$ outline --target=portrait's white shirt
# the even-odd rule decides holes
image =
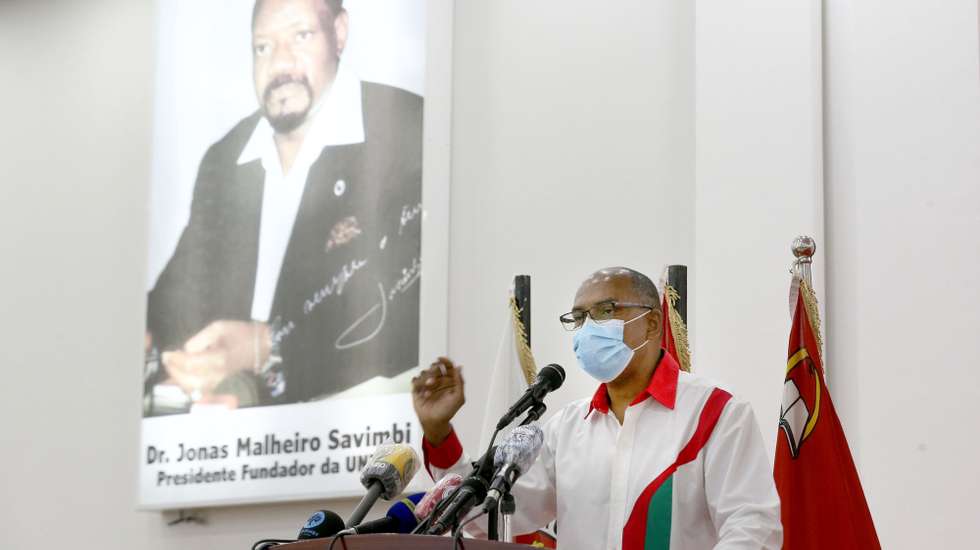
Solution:
[[[646,391],[626,410],[622,426],[609,409],[605,385],[601,386],[592,399],[583,399],[564,407],[542,426],[546,440],[536,463],[518,479],[513,490],[517,507],[512,524],[513,534],[533,532],[557,517],[558,548],[564,550],[667,548],[674,550],[739,549],[780,549],[782,542],[779,500],[761,435],[749,404],[733,397],[696,376],[679,371],[676,362],[665,352]],[[427,469],[436,481],[449,471],[467,476],[471,466],[454,433],[437,447],[423,441]],[[662,545],[624,545],[624,528],[633,513],[643,520],[644,529],[665,529],[670,541]],[[685,447],[697,450],[690,461],[676,467],[666,490],[653,499],[659,508],[644,505],[643,493],[659,478],[664,479]],[[708,418],[710,410],[720,411],[712,430],[706,433],[702,415]],[[484,538],[485,523],[473,522],[467,532]],[[700,432],[702,445],[688,445]]]
[[[334,82],[312,111],[313,121],[288,173],[283,173],[282,166],[274,140],[274,131],[265,117],[261,118],[237,161],[241,164],[260,159],[265,172],[261,216],[256,277],[251,313],[252,320],[268,322],[284,257],[288,245],[311,167],[326,146],[363,143],[365,138],[361,100],[361,80],[340,62]],[[345,182],[330,182],[338,194],[345,192]]]

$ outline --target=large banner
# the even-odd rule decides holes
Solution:
[[[376,446],[387,440],[417,445],[421,437],[411,407],[408,381],[419,365],[422,262],[422,173],[426,6],[425,0],[183,0],[160,2],[149,255],[140,482],[140,505],[159,508],[353,495],[362,493],[357,475]]]

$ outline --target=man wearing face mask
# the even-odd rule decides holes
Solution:
[[[691,550],[714,549],[780,549],[782,542],[779,502],[760,432],[749,404],[697,376],[680,371],[674,359],[659,348],[663,325],[657,288],[646,276],[628,268],[602,269],[585,280],[577,292],[572,310],[559,318],[566,329],[574,332],[573,344],[580,367],[600,383],[594,395],[567,405],[544,423],[545,443],[534,466],[519,478],[513,491],[518,507],[512,525],[514,533],[530,532],[557,518],[559,549]],[[470,462],[449,422],[465,401],[460,367],[441,357],[413,381],[413,402],[425,435],[423,446],[427,468],[436,480],[449,471],[466,475]],[[471,533],[480,537],[483,526],[473,521]]]

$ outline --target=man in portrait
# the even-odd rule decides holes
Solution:
[[[377,376],[391,376],[416,366],[418,357],[423,98],[395,87],[361,81],[342,60],[351,21],[342,0],[257,0],[252,17],[253,81],[259,107],[208,149],[200,163],[189,218],[173,254],[148,296],[147,331],[148,366],[146,415],[166,412],[152,397],[162,388],[177,391],[190,403],[220,403],[234,407],[305,401],[333,394]]]

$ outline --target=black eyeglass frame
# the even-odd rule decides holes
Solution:
[[[601,323],[613,319],[612,315],[605,319],[596,319],[592,312],[594,308],[602,306],[611,305],[613,309],[613,314],[618,310],[633,307],[644,308],[652,311],[658,308],[645,304],[622,302],[618,302],[611,300],[595,303],[587,310],[573,310],[559,316],[559,320],[563,327],[567,331],[574,331],[579,329],[584,324],[586,315],[590,317],[596,322]],[[575,318],[575,314],[581,314],[581,318]]]

